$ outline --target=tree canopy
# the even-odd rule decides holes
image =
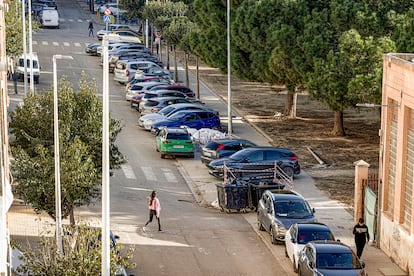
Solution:
[[[80,79],[79,89],[75,91],[70,83],[64,79],[60,80],[58,89],[59,113],[59,143],[61,160],[60,169],[62,193],[62,212],[63,218],[71,214],[71,222],[74,223],[73,212],[75,207],[89,204],[100,195],[100,178],[102,170],[102,103],[96,95],[97,89],[95,81],[87,81],[85,74]],[[53,92],[51,90],[37,95],[30,95],[24,99],[24,105],[17,107],[15,111],[10,113],[10,131],[13,137],[11,141],[11,148],[14,159],[11,166],[14,177],[19,183],[16,188],[17,193],[38,212],[44,211],[55,219],[54,163]],[[122,128],[120,121],[110,118],[110,165],[112,169],[117,168],[125,161],[115,142]]]

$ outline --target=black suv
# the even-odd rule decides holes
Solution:
[[[251,147],[240,150],[227,158],[222,158],[212,161],[207,165],[210,174],[218,178],[223,178],[223,168],[226,163],[227,168],[236,171],[232,173],[236,177],[240,177],[273,175],[274,171],[275,165],[284,172],[287,176],[292,177],[295,175],[300,174],[300,167],[297,156],[289,149],[272,147]],[[238,170],[246,170],[244,172]]]

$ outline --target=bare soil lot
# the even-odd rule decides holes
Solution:
[[[297,117],[293,119],[283,118],[279,119],[274,116],[275,112],[283,112],[286,96],[286,91],[283,87],[245,81],[232,77],[232,104],[235,112],[252,122],[273,140],[273,145],[292,149],[298,156],[302,168],[315,179],[317,187],[329,193],[330,197],[353,207],[354,177],[354,162],[362,159],[370,164],[370,169],[378,169],[380,117],[378,111],[368,108],[359,110],[351,109],[344,111],[344,123],[346,131],[346,137],[333,137],[330,132],[333,126],[333,112],[329,111],[326,106],[312,99],[305,93],[299,94],[297,100]],[[223,74],[218,70],[200,64],[200,79],[218,95],[227,100],[227,74]],[[320,157],[328,163],[329,167],[321,167],[308,148],[313,149]],[[195,60],[190,57],[189,66],[191,71],[195,71]],[[178,55],[180,61],[184,65],[182,55]]]

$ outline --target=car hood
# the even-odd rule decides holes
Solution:
[[[221,158],[214,160],[209,163],[209,166],[214,167],[221,167],[225,164],[223,163],[234,163],[228,158]]]
[[[163,115],[156,113],[151,113],[153,114],[149,114],[143,115],[140,119],[141,121],[150,120],[154,120],[152,121],[163,119],[164,117]]]
[[[279,223],[283,224],[286,229],[289,229],[292,224],[299,222],[316,222],[316,218],[315,220],[314,216],[310,216],[303,218],[288,218],[279,216],[275,218],[275,220],[281,222]]]
[[[361,271],[361,269],[355,269],[349,270],[351,269],[346,270],[328,269],[318,269],[318,273],[319,271],[322,275],[329,276],[355,276],[362,275],[364,274],[359,274]]]

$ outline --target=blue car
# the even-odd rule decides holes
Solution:
[[[177,112],[167,118],[160,119],[154,122],[151,127],[151,133],[157,134],[161,128],[168,127],[177,127],[186,126],[190,128],[199,129],[204,128],[217,129],[221,129],[220,119],[215,112],[203,110],[186,110]]]

